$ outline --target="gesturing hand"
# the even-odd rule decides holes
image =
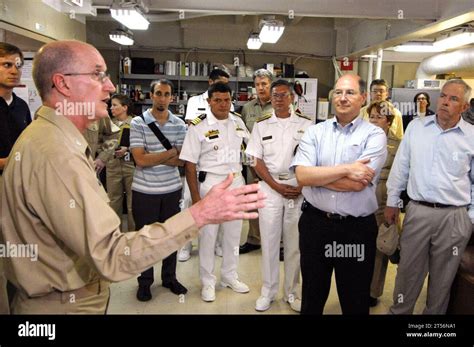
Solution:
[[[264,201],[266,197],[264,193],[259,191],[260,188],[258,184],[245,185],[234,189],[228,189],[232,183],[234,175],[231,174],[222,182],[216,185],[207,193],[205,197],[195,204],[190,207],[190,211],[199,228],[207,224],[219,224],[228,221],[239,219],[254,219],[258,218],[258,212],[247,212],[264,207]]]

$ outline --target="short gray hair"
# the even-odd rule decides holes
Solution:
[[[443,89],[447,86],[451,84],[455,84],[463,86],[464,90],[464,101],[467,103],[469,103],[471,93],[472,89],[464,80],[457,78],[453,79],[448,80],[445,84],[444,83]]]
[[[70,66],[79,59],[75,55],[74,44],[80,41],[58,41],[49,43],[41,47],[33,62],[33,69],[32,73],[35,84],[42,100],[46,100],[53,87],[52,76],[56,73],[65,73]]]
[[[265,77],[268,78],[270,82],[272,82],[274,78],[273,74],[268,70],[266,69],[261,68],[261,69],[256,70],[253,75],[253,81],[255,82],[256,77],[263,78]]]

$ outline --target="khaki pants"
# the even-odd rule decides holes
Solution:
[[[260,245],[260,233],[259,220],[258,218],[256,219],[250,219],[249,222],[249,229],[247,239],[247,243],[254,245]],[[247,172],[247,184],[251,184],[255,182],[254,181],[255,178],[252,173],[248,165],[245,168]]]
[[[106,314],[107,309],[110,296],[109,283],[101,280],[96,292],[88,296],[82,297],[79,295],[75,296],[75,291],[64,293],[55,292],[46,296],[34,298],[29,298],[24,291],[18,290],[12,304],[12,314]]]
[[[124,192],[126,193],[127,215],[128,227],[128,231],[135,231],[135,225],[132,213],[132,193],[131,188],[133,180],[134,170],[134,165],[119,159],[108,160],[106,171],[107,193],[110,200],[110,206],[120,218],[122,217],[123,199]]]
[[[390,309],[390,314],[412,314],[417,299],[422,289],[425,278],[429,272],[426,307],[422,314],[445,314],[449,301],[450,289],[460,262],[462,255],[471,235],[472,224],[466,209],[461,207],[453,208],[433,208],[421,205],[412,200],[407,206],[403,229],[400,240],[401,252],[393,296],[394,304]]]

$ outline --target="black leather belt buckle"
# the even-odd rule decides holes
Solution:
[[[326,213],[326,217],[329,219],[336,220],[343,220],[347,218],[348,217],[337,214],[331,213]]]

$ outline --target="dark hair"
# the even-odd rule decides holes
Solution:
[[[8,43],[4,42],[0,42],[0,57],[6,57],[4,56],[10,55],[19,54],[22,64],[24,60],[24,57],[22,51],[17,47]]]
[[[125,95],[121,94],[114,94],[111,96],[111,100],[116,99],[117,99],[122,106],[127,106],[127,114],[130,115],[131,115],[131,101],[129,97]]]
[[[232,95],[232,91],[229,85],[225,83],[221,82],[217,82],[209,86],[208,91],[208,98],[211,98],[212,96],[215,92],[222,93],[228,93],[231,95]]]
[[[292,94],[293,92],[293,84],[286,80],[281,79],[274,81],[271,85],[270,90],[274,90],[272,89],[278,86],[286,86]]]
[[[430,105],[430,98],[429,94],[428,94],[424,92],[421,92],[417,93],[414,97],[415,108],[417,108],[417,99],[420,95],[424,95],[426,97],[427,103],[427,109]]]
[[[228,73],[223,70],[219,69],[214,69],[210,72],[209,77],[209,79],[213,81],[214,81],[220,78],[220,77],[224,77],[229,79],[230,77]]]
[[[470,101],[470,106],[473,107],[474,107],[474,98],[471,98]]]
[[[389,88],[387,81],[384,79],[376,79],[372,81],[370,85],[370,88],[371,90],[374,85],[382,85],[386,87],[386,88],[388,92]]]
[[[390,102],[386,101],[374,101],[368,106],[367,111],[370,118],[371,111],[375,108],[376,111],[381,115],[386,117],[388,122],[390,125],[393,123],[394,117],[394,108],[392,104]]]
[[[153,94],[154,94],[154,90],[156,85],[160,84],[162,85],[166,85],[170,86],[171,92],[172,95],[174,90],[174,86],[173,84],[170,80],[164,79],[160,79],[158,80],[152,81],[151,85],[150,86],[150,93]]]

